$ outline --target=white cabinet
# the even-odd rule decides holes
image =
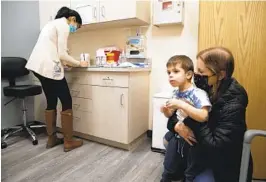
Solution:
[[[167,131],[168,131],[167,126],[168,118],[165,117],[163,113],[160,112],[160,107],[166,103],[171,97],[172,92],[168,92],[170,93],[159,93],[154,95],[153,100],[153,116],[152,143],[152,148],[154,149],[158,149],[165,150],[165,148],[163,144],[163,139]]]
[[[83,25],[87,25],[86,28],[104,28],[105,26],[110,27],[122,26],[131,25],[146,25],[150,23],[150,1],[126,0],[71,0],[71,8],[75,10],[80,13],[83,21]],[[100,24],[101,26],[97,26]],[[105,23],[101,24],[100,23]]]
[[[73,9],[77,11],[80,15],[82,19],[83,23],[83,25],[92,23],[96,23],[99,19],[99,1],[95,0],[71,0],[71,9]]]
[[[42,29],[45,24],[54,19],[57,12],[61,7],[65,6],[75,10],[80,14],[83,21],[83,25],[88,25],[82,28],[99,28],[112,27],[135,26],[148,25],[150,22],[150,7],[151,3],[150,1],[128,0],[65,0],[47,1],[39,0],[40,29]]]
[[[136,16],[136,12],[137,2],[134,0],[118,0],[114,1],[108,0],[101,0],[99,4],[99,20],[100,22],[104,22],[118,20],[133,18],[137,17]]]
[[[107,87],[97,86],[93,86],[92,91],[93,102],[92,103],[92,115],[93,122],[91,126],[94,136],[122,143],[128,143],[128,88]]]
[[[69,7],[70,7],[70,0],[63,0],[49,1],[39,0],[39,11],[40,25],[40,29],[41,29],[50,21],[54,19],[59,9],[64,6]]]
[[[182,24],[184,19],[184,1],[154,1],[153,8],[154,6],[153,17],[153,24],[158,26],[162,25],[175,24]]]

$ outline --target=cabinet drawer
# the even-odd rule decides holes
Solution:
[[[92,100],[90,99],[77,98],[73,98],[72,101],[73,107],[73,111],[79,111],[83,112],[92,113]]]
[[[92,120],[92,114],[90,113],[79,111],[74,111],[73,114],[73,130],[79,132],[86,134],[91,134],[92,132],[91,133],[91,128],[90,124]]]
[[[83,112],[92,113],[92,100],[90,99],[76,98],[72,98],[72,109],[74,113],[75,116],[75,112],[80,111],[78,112]],[[61,111],[62,110],[62,106],[60,101],[58,101],[57,109]]]
[[[91,85],[91,75],[89,73],[85,72],[84,73],[82,72],[67,72],[66,74],[65,72],[65,77],[68,84],[74,83],[76,84],[80,84]],[[32,76],[32,80],[35,82],[39,82],[39,79],[33,75]]]
[[[86,134],[92,134],[92,129],[91,125],[92,119],[92,113],[85,112],[79,111],[73,111],[73,130],[79,132]],[[57,127],[62,127],[61,122],[61,116],[59,113],[57,116]]]
[[[129,85],[129,77],[128,73],[108,73],[104,72],[106,73],[96,73],[92,75],[92,81],[91,79],[92,85],[102,86],[115,87],[128,87]]]
[[[90,85],[91,83],[91,75],[87,72],[66,72],[65,75],[65,77],[68,83],[83,84]]]
[[[92,101],[91,99],[73,98],[73,127],[74,131],[77,131],[86,134],[91,134],[91,125],[90,127],[92,120]],[[59,113],[57,116],[57,126],[60,127],[61,127],[61,116]],[[62,108],[60,101],[57,107],[57,110],[61,112]]]
[[[83,98],[92,99],[92,86],[88,85],[73,84],[69,84],[69,87],[71,95],[74,99],[74,97],[80,98]]]

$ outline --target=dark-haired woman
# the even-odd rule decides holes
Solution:
[[[81,146],[83,144],[82,140],[76,140],[72,139],[73,133],[73,122],[72,103],[72,99],[64,74],[64,65],[75,67],[87,67],[89,62],[76,60],[67,53],[67,42],[69,33],[74,33],[82,24],[82,20],[80,16],[77,12],[66,7],[62,7],[58,12],[54,20],[47,23],[43,28],[40,34],[37,42],[33,50],[26,66],[27,69],[31,70],[40,81],[47,101],[47,107],[45,113],[45,117],[47,128],[48,139],[46,148],[51,148],[59,144],[64,143],[64,151],[66,152]],[[64,139],[59,139],[56,134],[56,121],[57,115],[56,108],[58,97],[62,104],[61,121],[64,137]]]

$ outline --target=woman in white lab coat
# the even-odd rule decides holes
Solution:
[[[59,144],[64,143],[64,151],[66,152],[81,146],[83,144],[82,140],[76,140],[72,139],[73,127],[72,99],[64,74],[64,65],[75,67],[88,67],[88,61],[79,61],[68,55],[67,50],[67,42],[69,33],[74,33],[82,24],[82,20],[80,16],[77,12],[66,7],[62,7],[58,12],[54,20],[47,23],[43,28],[40,34],[37,42],[27,63],[26,68],[32,71],[36,77],[40,80],[47,102],[47,107],[45,113],[45,117],[47,128],[48,139],[46,148],[51,148]],[[56,137],[56,122],[57,114],[56,109],[58,97],[62,104],[61,121],[64,136],[64,140]]]

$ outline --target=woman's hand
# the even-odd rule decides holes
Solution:
[[[64,71],[65,70],[69,71],[73,68],[67,64],[68,63],[63,62]]]
[[[69,71],[73,68],[72,67],[65,65],[64,68],[64,70]]]
[[[88,67],[88,61],[80,61],[80,66],[83,67]]]
[[[184,140],[192,146],[193,146],[193,143],[192,142],[198,143],[197,142],[194,135],[193,131],[182,122],[178,122],[175,126],[174,129],[183,139],[184,137]]]

